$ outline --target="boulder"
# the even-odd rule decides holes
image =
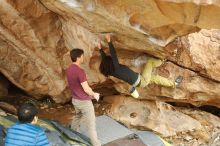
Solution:
[[[107,114],[116,120],[124,124],[130,128],[136,128],[142,130],[151,130],[164,138],[168,141],[176,145],[192,146],[205,145],[209,145],[211,146],[218,143],[219,138],[220,126],[220,118],[209,113],[196,109],[192,109],[184,107],[180,107],[172,106],[164,102],[158,101],[140,100],[136,100],[132,98],[124,96],[108,96],[104,98],[104,101],[111,105],[111,107]]]
[[[137,127],[144,130],[149,129],[153,130],[155,132],[160,134],[164,137],[173,136],[181,132],[191,132],[196,130],[200,130],[202,128],[201,123],[191,117],[180,112],[173,107],[166,103],[157,101],[158,102],[152,101],[140,101],[130,98],[123,96],[110,96],[105,98],[105,101],[112,103],[112,107],[110,111],[110,116],[119,121],[125,124],[131,128],[133,127]]]
[[[102,40],[103,49],[107,52],[107,44],[100,32],[111,32],[112,36],[119,58],[120,63],[127,65],[136,72],[141,72],[148,56],[159,58],[168,60],[153,72],[173,80],[179,75],[183,75],[184,79],[179,89],[175,90],[153,85],[143,89],[138,89],[141,95],[141,99],[146,99],[162,101],[183,102],[191,103],[198,106],[203,105],[213,105],[219,107],[219,77],[220,73],[219,68],[219,30],[220,19],[216,19],[220,12],[219,1],[182,1],[168,0],[164,1],[152,0],[123,1],[93,0],[72,1],[66,0],[28,0],[24,2],[16,0],[2,0],[0,8],[0,71],[11,82],[19,88],[38,99],[47,96],[51,96],[55,102],[62,103],[68,102],[71,98],[66,79],[65,70],[71,63],[69,52],[72,48],[82,48],[85,53],[85,63],[82,67],[85,69],[89,83],[93,87],[106,88],[106,82],[111,81],[108,85],[110,89],[114,87],[120,94],[128,94],[126,84],[114,78],[105,78],[98,70],[100,59],[97,47],[97,40]],[[114,94],[116,92],[108,92]]]

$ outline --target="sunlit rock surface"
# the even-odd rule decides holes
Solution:
[[[196,33],[193,33],[183,37],[180,37],[176,39],[170,44],[165,47],[165,51],[166,49],[169,53],[169,57],[168,58],[174,62],[180,65],[196,72],[203,76],[213,80],[217,82],[219,82],[220,72],[219,70],[220,66],[220,56],[219,52],[220,42],[220,30],[216,29],[211,29],[213,30],[202,30]]]
[[[109,115],[131,127],[137,127],[141,129],[150,129],[159,134],[166,137],[176,136],[180,133],[189,134],[196,137],[202,141],[191,141],[189,137],[179,137],[179,139],[189,140],[189,146],[196,145],[209,141],[214,132],[218,133],[219,122],[219,118],[214,116],[204,115],[204,113],[190,109],[178,109],[164,102],[189,103],[196,106],[209,105],[220,107],[220,18],[220,2],[216,0],[128,0],[121,1],[117,0],[27,0],[0,0],[0,72],[9,80],[5,82],[0,79],[0,96],[7,95],[9,81],[29,95],[39,99],[45,96],[50,96],[55,102],[60,103],[68,102],[71,98],[66,81],[65,70],[71,63],[69,52],[72,48],[82,48],[85,53],[85,63],[83,66],[86,72],[89,83],[93,88],[99,90],[102,96],[119,94],[113,100],[113,106]],[[113,42],[116,48],[120,63],[125,64],[135,71],[141,73],[144,64],[149,56],[164,59],[166,59],[165,63],[152,72],[173,80],[179,75],[183,76],[183,80],[179,88],[175,89],[170,89],[152,84],[145,88],[138,90],[140,94],[140,100],[136,100],[129,97],[127,84],[113,77],[107,78],[100,74],[98,69],[100,62],[100,58],[97,46],[98,40],[102,40],[103,49],[108,53],[108,49],[107,44],[100,32],[111,32]],[[210,144],[210,145],[216,142],[214,137]]]
[[[98,71],[100,60],[97,48],[97,42],[99,39],[103,40],[103,47],[107,53],[107,45],[103,37],[99,32],[112,32],[112,37],[118,53],[120,62],[129,66],[137,72],[141,72],[145,59],[148,55],[168,60],[168,61],[154,72],[170,79],[175,79],[178,75],[182,75],[184,79],[179,89],[174,90],[152,85],[144,89],[139,89],[141,94],[141,99],[148,99],[179,102],[189,102],[195,105],[210,105],[219,106],[219,99],[220,95],[219,90],[220,73],[219,66],[219,34],[220,20],[215,17],[220,15],[219,1],[180,1],[168,0],[164,1],[154,0],[150,1],[146,0],[139,0],[135,1],[131,0],[122,1],[94,0],[84,0],[80,1],[70,0],[29,0],[25,1],[13,0],[1,0],[0,11],[0,71],[6,77],[15,85],[34,97],[39,98],[46,96],[50,96],[57,102],[66,102],[71,98],[67,85],[65,74],[65,70],[71,62],[69,56],[69,51],[76,47],[84,49],[85,53],[85,64],[83,67],[86,71],[89,83],[95,87],[100,86],[107,80]],[[119,92],[127,94],[126,84],[110,77],[111,82],[111,86],[116,88]]]
[[[163,102],[157,101],[143,101],[137,100],[123,96],[109,96],[104,98],[104,102],[105,101],[112,104],[112,106],[108,113],[112,117],[117,120],[123,123],[127,126],[131,128],[138,128],[144,130],[148,129],[152,130],[163,137],[166,137],[167,140],[174,141],[175,145],[182,144],[189,146],[195,146],[209,142],[212,143],[216,143],[216,141],[210,139],[216,139],[217,135],[220,131],[220,121],[219,117],[214,116],[208,113],[194,109],[195,110],[184,108],[180,108],[172,106]]]
[[[56,97],[54,99],[58,101],[58,97],[63,98],[64,101],[67,96],[62,96],[66,85],[63,75],[62,67],[60,63],[60,59],[59,55],[63,51],[58,51],[62,46],[62,42],[60,41],[62,37],[61,24],[59,20],[57,15],[50,11],[45,8],[40,2],[36,1],[6,1],[2,0],[0,7],[0,18],[1,22],[0,27],[0,38],[1,45],[0,52],[1,56],[0,67],[1,72],[14,84],[25,91],[32,95],[36,97],[41,97],[45,95],[48,95]]]
[[[178,111],[177,111],[171,106],[162,102],[146,101],[138,101],[131,98],[127,98],[122,96],[117,96],[113,97],[108,97],[110,98],[114,98],[113,107],[112,105],[111,113],[114,118],[124,123],[129,126],[137,126],[142,127],[146,129],[151,129],[156,132],[161,134],[164,136],[171,136],[175,135],[180,131],[184,132],[191,131],[198,129],[197,130],[201,128],[201,124],[197,121],[188,116],[185,115]],[[183,124],[178,124],[181,122]],[[105,100],[109,100],[111,99],[107,99]]]

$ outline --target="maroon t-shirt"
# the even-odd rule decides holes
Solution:
[[[83,69],[82,69],[78,66],[74,64],[71,64],[68,68],[66,72],[68,84],[72,94],[72,96],[74,99],[85,100],[90,100],[92,97],[87,94],[83,89],[82,85],[80,84],[82,83],[86,81],[87,81],[86,75]]]

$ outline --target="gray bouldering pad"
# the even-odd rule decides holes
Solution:
[[[91,145],[89,142],[89,138],[77,132],[63,126],[57,122],[53,121],[49,122],[52,123],[55,128],[56,126],[56,128],[59,132],[63,134],[70,139],[79,143],[85,144],[89,146],[90,145]]]
[[[101,142],[102,145],[106,144],[119,139],[124,138],[129,136],[134,135],[134,132],[130,130],[113,119],[107,116],[103,115],[96,118],[96,125],[98,137]],[[85,125],[81,125],[80,131],[85,135],[89,137],[87,129]]]
[[[65,142],[61,140],[60,135],[60,134],[54,131],[46,131],[46,134],[48,138],[49,142],[51,146],[70,146],[70,145],[63,143]]]
[[[148,146],[165,146],[163,142],[159,137],[160,136],[158,136],[152,132],[148,131],[138,131],[134,133],[137,135],[138,135],[139,139],[142,140],[143,143]]]

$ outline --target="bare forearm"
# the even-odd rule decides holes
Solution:
[[[93,96],[94,96],[94,94],[93,90],[89,87],[88,87],[84,90],[88,95]]]
[[[81,83],[82,86],[84,91],[89,95],[91,96],[98,101],[100,96],[99,93],[94,92],[88,84],[86,80],[85,82]]]

